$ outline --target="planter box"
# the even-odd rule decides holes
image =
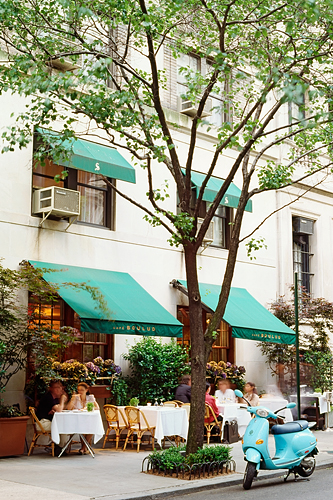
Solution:
[[[6,457],[16,455],[22,455],[24,451],[27,423],[30,417],[28,416],[21,416],[23,417],[0,418],[0,457]]]
[[[90,387],[89,388],[89,392],[95,396],[95,398],[110,398],[112,393],[111,393],[109,385],[95,385]]]

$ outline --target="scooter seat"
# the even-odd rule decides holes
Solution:
[[[304,429],[308,428],[308,422],[305,420],[297,420],[295,421],[280,425],[274,425],[271,429],[271,433],[275,435],[279,434],[283,434],[299,432],[304,430]]]

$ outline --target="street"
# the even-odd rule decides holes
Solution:
[[[291,475],[285,484],[282,477],[273,479],[261,480],[255,480],[250,490],[246,491],[243,489],[242,485],[227,487],[206,492],[190,493],[192,494],[173,497],[173,500],[203,500],[209,498],[209,500],[220,500],[223,495],[223,499],[228,497],[237,500],[241,498],[246,498],[246,500],[275,499],[312,500],[319,494],[321,498],[332,498],[333,484],[333,479],[332,468],[315,470],[309,481],[300,478],[296,483]]]

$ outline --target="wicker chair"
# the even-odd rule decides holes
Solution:
[[[152,427],[149,425],[144,413],[139,409],[135,407],[131,406],[125,406],[125,413],[127,418],[128,426],[128,433],[125,442],[123,450],[125,450],[129,439],[131,436],[133,444],[133,436],[135,432],[137,435],[137,453],[140,449],[141,440],[142,436],[145,432],[149,432],[152,437],[152,449],[154,449],[154,443],[155,427]],[[141,423],[141,418],[145,424],[143,425]]]
[[[206,403],[205,404],[205,421],[204,426],[207,432],[207,444],[209,444],[210,440],[211,432],[214,427],[218,428],[219,431],[218,434],[221,438],[221,442],[222,440],[222,421],[218,421],[215,413],[211,407],[211,406]],[[214,420],[210,422],[208,421],[211,417],[212,415],[214,419]]]
[[[167,401],[165,402],[164,402],[163,406],[168,407],[178,407],[178,403],[175,401]]]
[[[182,409],[183,408],[185,409],[187,413],[188,419],[190,418],[190,405],[191,407],[190,403],[185,403],[182,405]]]
[[[33,423],[34,430],[34,434],[28,453],[28,457],[32,454],[35,447],[40,447],[44,448],[51,445],[52,453],[53,458],[54,456],[54,443],[51,438],[51,431],[47,431],[44,429],[42,424],[37,417],[35,412],[35,408],[31,407],[29,407],[29,411],[31,415]],[[48,445],[42,444],[37,444],[37,441],[40,436],[48,436],[50,439],[50,443],[46,444]]]
[[[104,449],[107,441],[111,442],[112,441],[116,441],[116,451],[119,445],[120,437],[122,431],[127,429],[129,427],[126,423],[126,419],[121,411],[118,407],[113,405],[108,404],[103,407],[107,422],[108,426],[102,448]],[[115,438],[110,438],[109,435],[111,431],[115,432]],[[124,423],[122,425],[120,422],[120,416]]]
[[[181,401],[177,400],[173,400],[173,402],[177,403],[178,406],[181,407],[185,404],[190,404],[188,403],[184,403]]]

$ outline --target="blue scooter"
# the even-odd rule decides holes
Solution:
[[[318,452],[316,445],[317,440],[309,429],[307,420],[298,420],[280,425],[274,425],[271,430],[275,440],[275,456],[271,458],[268,450],[269,418],[278,419],[277,413],[286,408],[294,408],[296,403],[289,403],[284,407],[273,413],[273,412],[261,406],[252,407],[239,390],[235,390],[236,396],[244,399],[248,405],[247,411],[254,416],[248,425],[242,442],[243,446],[244,458],[247,462],[246,468],[243,481],[243,489],[250,489],[254,478],[258,475],[259,470],[271,470],[288,469],[288,473],[284,479],[286,481],[290,473],[294,473],[296,479],[297,475],[304,477],[309,477],[313,472],[315,468],[315,456]]]

